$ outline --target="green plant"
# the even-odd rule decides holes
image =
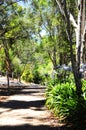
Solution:
[[[82,79],[83,88],[82,86],[83,96],[86,101],[86,80]]]
[[[36,70],[33,72],[33,82],[38,84],[42,82],[43,80],[43,78],[41,74]]]
[[[28,63],[25,67],[24,71],[22,75],[22,79],[27,82],[33,82],[33,76],[30,65]]]
[[[46,99],[47,97],[46,103],[47,107],[53,111],[55,115],[59,117],[60,120],[70,119],[73,120],[77,120],[78,116],[77,116],[80,111],[82,111],[82,109],[86,110],[86,105],[82,102],[83,100],[83,98],[78,100],[78,98],[76,92],[75,86],[73,82],[70,83],[68,82],[64,83],[61,83],[54,86],[51,86],[53,85],[47,87],[46,94]]]

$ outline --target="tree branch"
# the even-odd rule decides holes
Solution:
[[[72,14],[70,12],[70,21],[75,29],[76,28],[77,28],[78,25],[77,24]]]
[[[82,41],[84,42],[85,41],[86,29],[86,24],[82,35]]]
[[[63,2],[62,4],[60,0],[56,0],[56,2],[59,8],[61,13],[65,18],[66,20],[66,16],[65,11],[63,7],[63,3],[64,4]],[[77,28],[77,24],[72,14],[69,12],[70,16],[69,14],[70,18],[71,19],[69,19],[74,28]]]
[[[0,9],[0,11],[2,11],[6,9],[7,7],[19,2],[24,1],[26,0],[17,0],[15,1],[9,1],[9,4],[8,2],[6,6],[2,6],[4,7]],[[1,4],[0,2],[0,6],[5,4],[4,3],[3,1]]]
[[[61,13],[65,18],[65,13],[63,8],[63,4],[60,2],[62,1],[56,0],[56,2],[59,7]]]

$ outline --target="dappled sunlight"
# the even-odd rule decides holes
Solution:
[[[5,111],[1,114],[0,115],[0,126],[11,125],[11,126],[25,124],[25,123],[33,125],[40,125],[45,124],[50,125],[50,123],[45,121],[44,118],[45,120],[45,115],[48,115],[48,112],[46,111],[35,111],[31,109],[26,110],[28,109],[18,109],[16,110]],[[48,118],[47,116],[46,119]]]
[[[41,125],[50,125],[50,122],[48,122],[50,114],[46,109],[45,107],[31,107],[28,109],[29,108],[25,109],[18,109],[12,108],[14,109],[8,108],[10,109],[5,108],[0,108],[0,113],[1,111],[1,109],[3,109],[2,114],[0,114],[0,126],[11,126],[29,124],[34,126]],[[39,110],[43,109],[42,110],[42,111]]]
[[[0,108],[0,115],[3,113],[8,112],[11,110],[8,108]]]
[[[40,97],[38,94],[38,97],[33,98],[35,97],[32,95],[27,96],[23,95],[15,95],[10,97],[12,98],[8,100],[11,101],[12,100],[17,101],[15,100],[20,101],[27,101],[25,102],[30,101],[34,101],[42,99],[40,100],[42,100],[46,99],[44,97]]]
[[[43,96],[44,92],[44,89],[40,87],[40,89],[36,84],[36,87],[35,86],[35,84],[33,88],[25,87],[25,89],[23,89],[16,94],[9,96],[5,101],[1,102],[0,107],[0,126],[17,126],[21,125],[28,124],[35,126],[40,125],[50,125],[49,119],[47,119],[51,116],[50,115],[49,111],[47,111],[45,105],[44,107],[45,101],[45,97]],[[37,87],[37,90],[36,88]]]
[[[65,130],[64,128],[65,128],[64,124],[60,124],[56,118],[52,117],[50,110],[49,112],[45,106],[45,102],[46,100],[44,96],[45,89],[40,87],[41,86],[36,85],[35,87],[35,84],[32,88],[32,86],[28,86],[19,91],[15,94],[8,96],[4,101],[3,99],[0,103],[0,129],[3,130],[8,130],[6,129],[13,130],[29,130],[41,130],[39,129],[48,130]],[[70,130],[69,128],[66,130]]]

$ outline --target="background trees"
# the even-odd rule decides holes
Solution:
[[[22,13],[22,7],[17,5],[16,1],[12,1],[8,2],[9,1],[3,1],[1,5],[1,10],[2,14],[0,24],[1,22],[0,26],[1,24],[1,35],[0,40],[1,38],[1,43],[3,46],[5,54],[5,62],[8,73],[11,74],[12,70],[12,66],[11,63],[12,65],[11,59],[12,61],[10,54],[11,52],[12,54],[13,49],[12,47],[16,40],[17,40],[19,34],[19,36],[20,36],[22,35],[18,33],[20,33],[21,29],[21,26],[19,26],[20,24],[19,25],[20,20],[18,14],[21,15],[22,15],[23,11]]]
[[[3,34],[2,38],[7,43],[5,47],[7,51],[8,54],[5,55],[8,56],[9,54],[9,50],[10,48],[10,53],[15,56],[14,52],[15,53],[19,55],[17,55],[24,63],[26,59],[26,63],[28,58],[29,55],[29,59],[30,59],[35,56],[30,57],[32,53],[33,55],[36,50],[35,48],[36,44],[34,43],[38,43],[38,44],[42,43],[43,49],[47,54],[53,65],[54,70],[55,69],[58,63],[62,64],[66,63],[69,58],[70,60],[69,56],[67,56],[65,48],[66,47],[63,42],[63,40],[64,41],[66,45],[67,39],[65,34],[63,39],[63,33],[66,31],[61,32],[61,27],[62,29],[64,25],[60,24],[60,17],[61,19],[60,13],[58,13],[56,4],[57,3],[48,1],[49,2],[43,1],[38,2],[38,4],[36,0],[28,2],[28,4],[27,9],[24,10],[24,5],[22,8],[16,1],[12,1],[12,3],[5,1],[6,3],[6,11],[5,9],[5,5],[2,1],[2,7],[6,14],[5,14],[2,16],[7,18],[3,19],[5,18],[2,18],[2,23],[5,25],[0,24],[3,28],[1,31],[3,30],[3,33],[1,33],[1,35]],[[11,64],[10,57],[11,59],[10,55],[8,59],[9,66],[11,67],[8,67],[10,72],[12,71],[11,66],[13,65],[10,65]],[[27,51],[23,51],[23,44],[26,44]],[[28,41],[23,39],[27,37]],[[19,53],[19,52],[22,52],[21,57]],[[43,34],[43,31],[45,31],[45,34]],[[47,35],[45,37],[45,39],[43,35]],[[18,47],[18,41],[20,45]],[[64,49],[62,49],[62,46],[64,46]],[[21,36],[23,38],[20,40]],[[68,50],[67,54],[69,52],[69,48]],[[16,50],[15,47],[15,46],[17,46]],[[3,20],[4,19],[5,21],[4,23]],[[60,37],[60,39],[57,38]],[[48,5],[49,3],[49,7]],[[9,12],[9,16],[8,14]],[[59,33],[58,31],[59,29]],[[64,40],[65,38],[65,42]],[[61,40],[62,42],[60,42]],[[65,53],[64,51],[65,49]],[[26,10],[26,13],[25,11]],[[43,45],[44,44],[46,45]],[[32,49],[29,49],[30,48]],[[52,49],[49,49],[50,48]],[[26,53],[28,54],[25,54]],[[61,60],[62,59],[64,60]]]

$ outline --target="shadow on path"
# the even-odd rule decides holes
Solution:
[[[14,126],[4,126],[0,127],[0,130],[71,130],[70,128],[68,129],[66,127],[66,129],[63,127],[51,127],[46,125],[42,125],[36,126],[29,125],[25,124],[27,125]]]
[[[0,127],[0,130],[86,130],[86,129],[82,128],[78,128],[78,129],[74,127],[67,127],[63,126],[57,127],[53,127],[46,125],[41,125],[37,126],[25,124],[24,125],[14,126],[4,126]]]
[[[10,91],[9,96],[12,95],[19,94],[19,95],[24,94],[27,95],[25,94],[29,95],[28,94],[36,93],[40,93],[40,92],[44,93],[46,88],[47,87],[40,87],[36,85],[37,86],[33,85],[35,86],[33,87],[29,85],[28,86],[24,86],[22,87],[18,86],[14,87],[16,86],[10,86]],[[0,87],[0,96],[8,96],[8,90],[7,86],[3,86],[5,87]],[[23,90],[25,91],[22,91]]]
[[[17,109],[24,109],[32,107],[38,107],[39,108],[44,106],[45,102],[45,100],[41,100],[31,101],[26,102],[28,101],[20,101],[12,100],[10,101],[9,99],[8,101],[3,103],[2,101],[0,104],[0,108],[4,108]]]
[[[50,121],[50,120],[47,115],[44,115],[44,117],[41,117],[40,114],[38,116],[36,112],[36,116],[29,115],[28,113],[29,109],[31,112],[37,111],[38,113],[38,111],[42,112],[47,110],[44,107],[45,103],[45,99],[39,97],[40,92],[41,93],[44,93],[44,88],[37,87],[33,88],[34,87],[28,88],[30,87],[26,87],[20,91],[17,92],[16,95],[11,96],[11,98],[9,95],[10,99],[11,100],[7,100],[4,102],[0,102],[0,109],[7,109],[8,112],[4,113],[6,112],[4,111],[0,112],[1,117],[0,118],[4,116],[4,114],[8,114],[6,116],[8,122],[8,116],[10,116],[10,118],[14,118],[17,114],[19,121],[20,119],[20,121],[25,119],[26,120],[28,121],[26,122],[25,123],[21,125],[17,124],[16,125],[11,122],[8,123],[8,126],[7,124],[3,125],[1,123],[3,122],[0,122],[0,130],[83,130],[81,129],[86,130],[86,128],[82,127],[84,128],[79,128],[77,129],[72,127],[62,126],[54,126],[50,125],[43,124],[47,121],[47,122]],[[33,126],[31,123],[31,118],[32,120],[36,119],[34,118],[39,119],[42,121],[42,125],[38,124],[35,124],[34,126],[34,120],[33,122]],[[24,113],[18,113],[21,109],[25,109],[23,110],[24,112],[25,110],[26,114],[25,116]],[[13,113],[8,113],[10,112],[8,111],[13,112],[14,110],[18,112],[16,114],[15,112],[14,115],[10,115]],[[15,99],[16,96],[20,96],[21,100],[17,99],[17,98]],[[35,93],[34,94],[36,93],[38,95],[31,95],[31,94]],[[23,96],[27,98],[23,99]],[[47,120],[44,122],[43,119]],[[32,99],[30,98],[33,97]],[[26,111],[27,108],[27,112]],[[27,99],[29,100],[26,100]],[[17,110],[18,110],[20,110],[18,111]]]

